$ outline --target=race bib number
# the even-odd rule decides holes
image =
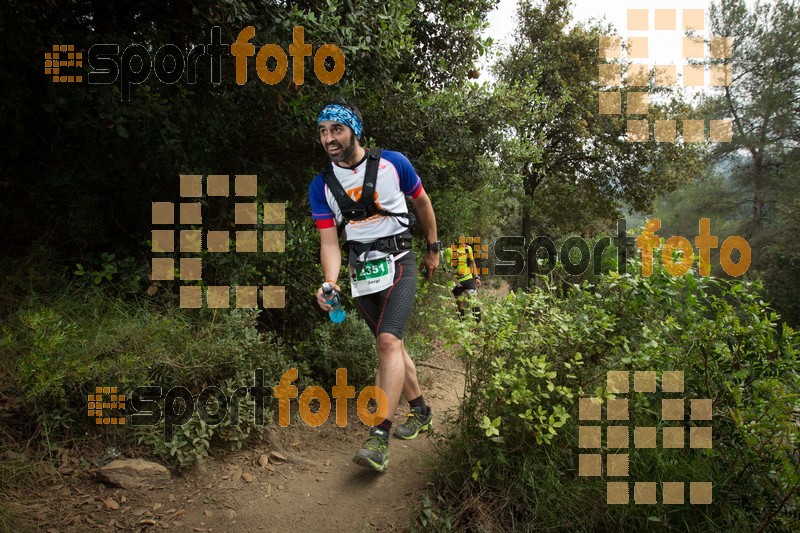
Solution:
[[[351,283],[351,290],[353,298],[379,292],[387,288],[391,287],[394,279],[395,267],[393,257],[390,255],[383,258],[367,261],[364,264],[362,268],[358,271],[352,266],[349,267]]]

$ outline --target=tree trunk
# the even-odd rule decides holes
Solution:
[[[757,269],[760,246],[757,242],[760,236],[763,224],[765,201],[765,187],[761,154],[757,154],[754,158],[753,202],[751,227],[748,238],[751,245],[751,264]]]
[[[522,215],[522,234],[525,247],[523,251],[526,257],[525,262],[526,267],[524,272],[525,285],[524,289],[527,291],[531,285],[531,279],[534,279],[535,265],[528,261],[528,256],[527,252],[532,240],[532,223],[530,210],[527,195],[523,202]]]
[[[532,173],[525,176],[524,182],[525,196],[523,200],[522,213],[522,235],[524,239],[526,260],[526,282],[525,291],[531,287],[531,280],[535,282],[536,264],[529,261],[527,251],[531,244],[533,237],[534,222],[532,218],[532,206],[535,189],[537,184]]]

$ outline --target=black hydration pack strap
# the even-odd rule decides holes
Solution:
[[[351,220],[360,220],[367,218],[366,213],[366,209],[364,205],[354,200],[349,196],[333,173],[330,168],[326,168],[322,173],[323,179],[326,185],[333,195],[345,220],[345,224]]]
[[[369,150],[367,159],[363,186],[360,199],[362,203],[365,207],[369,217],[379,212],[374,201],[374,196],[380,159],[382,154],[382,148],[374,148]]]
[[[363,266],[362,255],[370,251],[374,250],[388,254],[392,254],[406,250],[412,249],[412,242],[413,238],[409,229],[400,234],[388,237],[378,239],[372,242],[366,243],[362,243],[354,241],[347,241],[348,251],[348,263],[356,268],[359,273]]]
[[[405,228],[411,228],[417,220],[412,213],[396,213],[377,208],[374,197],[375,193],[378,169],[382,153],[382,148],[371,148],[368,154],[363,185],[359,201],[355,201],[349,196],[335,176],[330,165],[322,171],[323,180],[333,195],[345,220],[344,224],[354,220],[363,220],[377,214],[398,218],[398,223]],[[340,235],[344,225],[339,228]],[[400,221],[404,218],[406,222]]]

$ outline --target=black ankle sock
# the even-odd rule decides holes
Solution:
[[[386,419],[384,419],[381,423],[374,427],[380,428],[388,433],[391,431],[392,422]]]
[[[428,414],[429,410],[425,403],[422,395],[414,399],[409,401],[410,408],[415,408],[421,412],[426,415]]]

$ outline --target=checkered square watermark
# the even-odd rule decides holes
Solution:
[[[489,260],[489,245],[481,242],[481,238],[477,236],[467,237],[461,236],[458,240],[458,244],[454,244],[450,245],[451,253],[450,265],[454,268],[458,267],[460,255],[458,250],[466,245],[472,246],[473,252],[473,275],[488,275],[489,271],[488,267],[479,266],[479,261],[485,260]],[[462,253],[461,255],[468,256]]]
[[[52,46],[52,51],[45,52],[44,62],[44,71],[45,75],[50,76],[52,83],[80,83],[84,80],[82,75],[74,75],[74,73],[68,73],[68,69],[79,68],[83,66],[83,52],[75,52],[74,45],[56,44]]]
[[[210,253],[285,253],[285,231],[285,203],[258,203],[253,199],[257,194],[257,175],[251,175],[223,175],[192,175],[180,175],[180,204],[176,207],[174,202],[152,202],[152,246],[151,281],[169,281],[177,279],[182,282],[179,290],[179,301],[182,308],[230,308],[257,308],[260,293],[262,308],[285,308],[285,286],[203,286],[184,282],[203,282],[203,255]],[[203,204],[200,200],[204,192],[209,202],[219,197],[235,197],[233,231],[203,228]],[[261,229],[266,224],[270,229]]]
[[[124,425],[126,421],[124,416],[109,416],[108,410],[114,410],[125,411],[125,395],[118,393],[117,387],[95,387],[95,393],[87,395],[87,413],[90,418],[94,418],[97,425]]]
[[[647,120],[649,102],[646,93],[629,91],[623,106],[621,87],[645,87],[651,78],[655,87],[672,87],[678,85],[678,74],[684,87],[724,87],[732,84],[732,58],[733,38],[726,36],[712,36],[707,40],[697,34],[705,32],[705,11],[701,9],[627,9],[627,37],[608,35],[599,37],[599,57],[608,62],[600,63],[598,75],[601,89],[598,96],[599,114],[604,115],[624,115],[626,119],[627,141],[632,142],[678,142],[732,142],[732,120],[727,118],[716,120],[687,120],[667,119],[651,122]],[[650,31],[663,32],[670,31],[676,34],[675,49],[681,49],[682,65],[655,65],[651,67],[646,61],[650,55]],[[625,70],[619,61],[624,57],[628,59]],[[681,31],[692,33],[681,35]],[[709,63],[707,67],[701,61]]]
[[[629,398],[618,396],[633,393],[653,394],[658,390],[658,372],[652,371],[608,371],[606,377],[606,390],[617,396],[605,402],[605,419],[612,423],[605,427],[605,441],[603,437],[603,426],[592,422],[602,422],[603,400],[596,397],[580,398],[578,406],[579,431],[578,446],[582,453],[578,457],[578,476],[607,478],[607,504],[612,505],[623,505],[631,503],[631,488],[635,504],[657,504],[659,492],[663,504],[681,505],[686,503],[684,482],[629,481],[609,478],[628,478],[630,453],[643,449],[657,449],[660,432],[661,449],[686,449],[686,428],[683,424],[687,414],[693,423],[712,420],[712,399],[673,397],[684,392],[684,373],[675,370],[661,372],[661,393],[668,396],[661,399],[661,420],[671,424],[660,426],[636,426],[631,433],[630,425],[617,422],[629,420]],[[688,428],[688,449],[712,448],[712,426],[694,425]],[[712,481],[689,482],[689,504],[706,505],[712,502]],[[630,386],[631,376],[634,382],[632,392]],[[603,454],[603,441],[606,449]]]

